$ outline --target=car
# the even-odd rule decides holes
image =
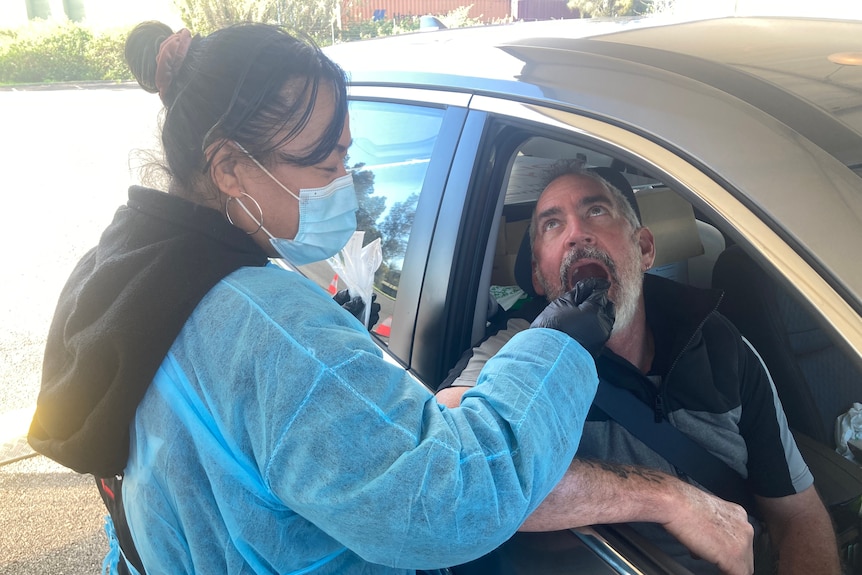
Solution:
[[[862,482],[859,464],[836,454],[835,421],[862,397],[862,227],[862,22],[799,18],[735,17],[682,21],[654,18],[623,20],[563,20],[428,32],[333,46],[325,50],[349,75],[350,119],[354,141],[348,152],[360,200],[359,223],[367,241],[380,237],[384,260],[374,279],[382,319],[372,331],[386,354],[434,391],[462,354],[483,339],[490,314],[519,288],[515,274],[518,249],[539,190],[538,178],[549,165],[563,159],[616,169],[633,185],[645,220],[657,237],[657,273],[691,284],[726,290],[721,309],[760,352],[778,391],[792,429],[836,525],[845,561],[852,566],[859,543],[858,503]],[[452,569],[456,573],[685,573],[683,569],[623,526],[599,526],[550,534],[519,534],[485,559]],[[326,288],[343,288],[326,263],[300,270]]]

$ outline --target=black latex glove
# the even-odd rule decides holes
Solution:
[[[365,304],[362,298],[358,296],[351,298],[348,289],[338,291],[333,297],[333,300],[359,320],[361,323],[364,319],[364,313]],[[373,293],[371,300],[372,301],[368,328],[369,330],[378,322],[381,305],[376,302],[377,293]]]
[[[532,323],[530,327],[541,327],[554,329],[564,332],[577,341],[594,357],[600,353],[611,333],[615,316],[614,305],[608,298],[609,281],[592,277],[579,281],[571,291],[551,302]]]

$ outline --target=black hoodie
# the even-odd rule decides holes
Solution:
[[[76,266],[61,293],[47,339],[37,408],[28,436],[29,444],[37,451],[78,472],[105,478],[123,472],[129,452],[129,429],[137,407],[163,359],[196,305],[219,280],[242,266],[264,266],[268,257],[246,233],[229,224],[219,212],[156,190],[132,186],[127,205],[120,207],[98,243]]]

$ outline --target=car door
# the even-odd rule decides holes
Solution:
[[[659,256],[680,249],[666,258],[657,272],[703,287],[709,286],[713,264],[724,247],[736,243],[772,276],[793,291],[795,297],[814,314],[848,362],[859,364],[862,322],[851,301],[844,300],[837,280],[816,266],[817,253],[800,253],[800,247],[787,239],[793,233],[753,206],[749,194],[726,183],[745,175],[713,173],[702,161],[694,162],[673,142],[643,136],[624,126],[563,109],[477,94],[472,101],[442,200],[441,217],[431,245],[418,312],[417,342],[421,333],[423,344],[414,350],[414,361],[432,381],[441,381],[462,352],[481,340],[487,324],[495,277],[499,276],[500,250],[506,248],[506,227],[528,216],[541,188],[525,189],[524,178],[541,173],[543,164],[559,159],[580,159],[587,165],[615,166],[624,170],[640,195],[671,197],[671,205],[687,209],[689,225],[660,232]],[[839,504],[859,495],[859,475],[827,455],[828,445],[802,445],[809,465],[816,466],[815,473],[828,504]],[[518,544],[522,535],[496,553],[515,563],[525,551]],[[831,491],[831,477],[848,472],[855,477],[849,490]],[[646,569],[676,569],[672,562],[658,567],[648,559]],[[619,528],[601,531],[605,540],[620,535]],[[649,546],[640,541],[628,555],[636,555]],[[828,161],[826,168],[841,172],[846,169]],[[862,382],[855,383],[855,391],[862,398]],[[664,217],[664,222],[674,224],[674,218]],[[568,572],[558,565],[553,572]]]

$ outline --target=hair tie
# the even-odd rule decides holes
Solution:
[[[165,94],[181,67],[188,51],[192,38],[189,30],[184,28],[165,39],[160,46],[156,61],[155,84],[162,102],[166,105]]]

